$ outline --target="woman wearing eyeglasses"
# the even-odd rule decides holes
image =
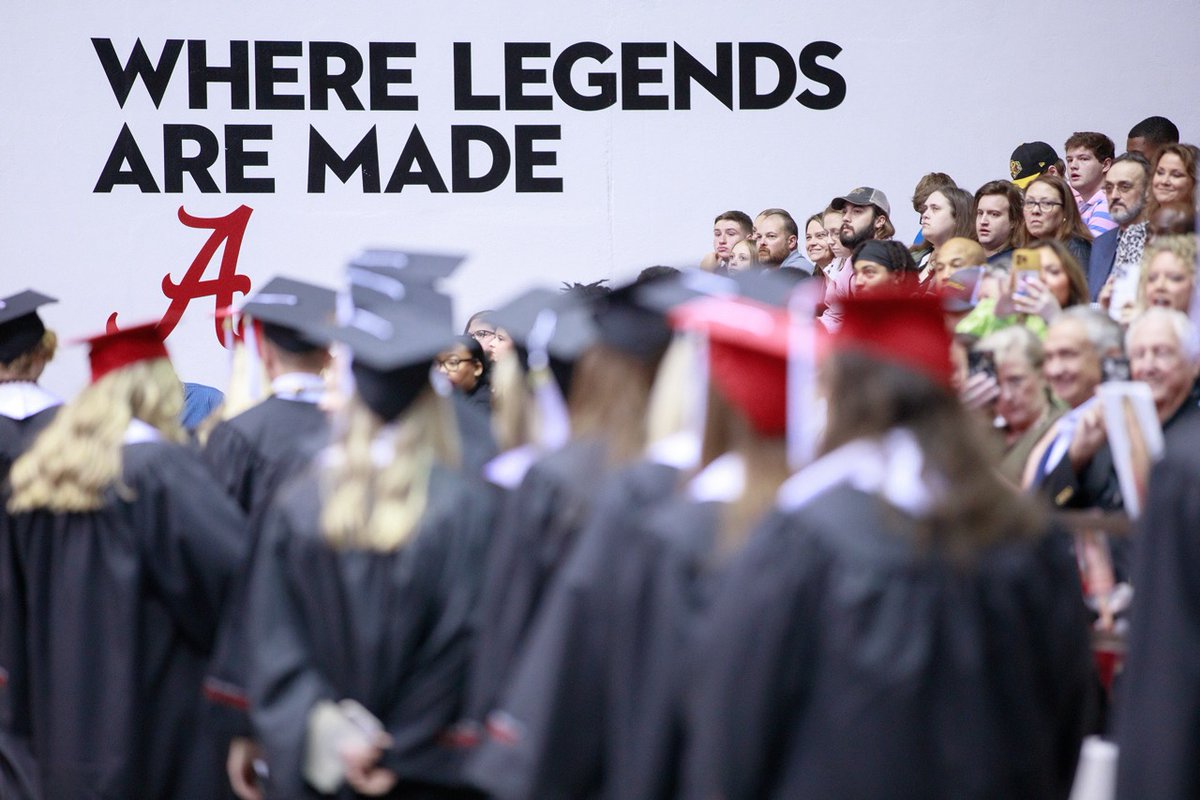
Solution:
[[[479,343],[485,356],[490,363],[495,363],[501,354],[512,348],[511,339],[503,329],[498,329],[490,316],[494,313],[488,309],[476,313],[470,318],[463,333]]]
[[[483,346],[477,337],[470,335],[455,337],[452,346],[438,354],[434,364],[447,378],[456,391],[463,394],[465,398],[490,410],[491,396],[489,361],[485,356]]]
[[[1054,175],[1041,175],[1026,187],[1023,210],[1024,222],[1023,246],[1040,239],[1054,239],[1063,242],[1079,264],[1087,264],[1090,258],[1092,239],[1091,233],[1084,224],[1066,180]]]

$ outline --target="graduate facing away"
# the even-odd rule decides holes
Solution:
[[[45,797],[214,798],[222,795],[221,753],[203,719],[200,686],[225,594],[246,553],[241,512],[210,476],[196,454],[178,443],[182,391],[156,327],[151,324],[90,339],[91,384],[64,407],[13,466],[6,514],[0,527],[0,666],[6,675],[0,725],[29,743]]]

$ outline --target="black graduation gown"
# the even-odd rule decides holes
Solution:
[[[280,482],[275,474],[304,440],[326,437],[329,428],[326,413],[314,403],[272,396],[244,412],[219,424],[212,430],[204,449],[205,459],[220,483],[247,513],[258,507],[268,495],[268,491]]]
[[[1063,798],[1069,793],[1094,678],[1086,619],[1076,568],[1064,540],[1056,536],[1011,542],[983,552],[972,569],[955,568],[936,555],[917,551],[912,542],[918,522],[876,496],[842,484],[792,513],[773,513],[730,569],[695,657],[696,675],[689,691],[689,735],[684,798],[766,798]]]
[[[251,646],[248,677],[252,721],[270,766],[267,797],[294,798],[317,796],[301,777],[308,715],[317,701],[353,698],[379,718],[395,741],[380,763],[399,773],[401,785],[389,796],[410,798],[475,796],[461,788],[461,753],[442,738],[462,714],[465,674],[472,640],[470,627],[482,574],[484,550],[491,523],[490,499],[456,474],[438,466],[431,475],[427,510],[414,537],[392,553],[330,548],[319,531],[320,500],[315,469],[281,490],[266,515],[249,581],[247,631]],[[344,786],[342,796],[354,796]]]
[[[132,496],[109,489],[103,509],[90,513],[56,514],[42,511],[7,517],[2,528],[5,579],[1,581],[0,662],[8,678],[2,725],[31,742],[46,798],[214,798],[226,787],[222,755],[203,720],[200,688],[220,609],[231,580],[246,556],[241,513],[214,481],[197,455],[180,445],[151,440],[123,447],[123,483]]]
[[[473,757],[469,770],[472,781],[496,798],[650,797],[647,786],[662,776],[659,744],[669,738],[663,701],[673,683],[670,671],[675,646],[673,625],[680,624],[678,583],[655,580],[682,577],[663,567],[666,541],[638,526],[640,520],[675,489],[681,473],[671,467],[646,461],[617,472],[597,494],[596,507],[536,616],[497,710],[489,717],[488,738]],[[692,533],[707,526],[689,520],[689,508],[672,508],[670,524]],[[652,729],[644,737],[646,720]]]
[[[14,461],[26,450],[33,440],[52,420],[61,406],[55,405],[22,419],[17,419],[0,415],[0,483],[6,478]]]
[[[486,405],[455,391],[452,396],[452,403],[460,439],[461,451],[462,472],[473,479],[480,479],[483,467],[499,453],[491,427],[490,402]]]
[[[1120,748],[1117,797],[1122,798],[1180,798],[1200,796],[1200,420],[1193,419],[1179,427],[1167,446],[1165,456],[1152,470],[1145,513],[1139,521],[1134,563],[1135,598],[1131,612],[1127,657],[1117,694],[1116,737]]]
[[[548,585],[572,548],[591,511],[594,496],[606,473],[605,448],[596,441],[573,441],[533,463],[518,488],[507,496],[489,549],[477,622],[478,636],[469,680],[467,718],[481,723],[499,700]]]

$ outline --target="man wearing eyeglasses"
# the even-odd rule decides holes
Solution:
[[[1147,231],[1146,213],[1151,165],[1141,153],[1129,152],[1115,159],[1105,176],[1102,187],[1107,199],[1110,214],[1119,227],[1095,238],[1087,269],[1088,286],[1093,300],[1097,300],[1110,277],[1108,300],[1110,312],[1116,315],[1126,304],[1135,301]]]

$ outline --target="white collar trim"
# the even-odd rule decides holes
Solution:
[[[835,486],[848,484],[861,491],[879,495],[891,504],[914,515],[925,514],[943,491],[924,474],[924,456],[913,434],[905,428],[895,428],[879,439],[859,439],[847,443],[801,470],[784,482],[777,495],[777,506],[786,512],[798,510]]]
[[[688,483],[686,491],[690,499],[696,502],[731,502],[741,497],[745,489],[745,463],[740,455],[730,452],[722,455],[709,464]]]
[[[43,389],[34,382],[16,382],[0,384],[0,415],[17,420],[24,420],[48,408],[61,404],[61,400]]]
[[[163,437],[159,430],[139,419],[134,418],[130,421],[123,438],[123,444],[134,444],[150,442],[161,441]]]

